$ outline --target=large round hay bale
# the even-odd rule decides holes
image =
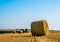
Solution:
[[[31,31],[32,35],[38,35],[36,36],[44,35],[48,35],[49,31],[48,30],[48,25],[46,20],[41,20],[39,21],[35,21],[31,23]]]

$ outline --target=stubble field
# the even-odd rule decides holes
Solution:
[[[31,32],[27,33],[20,33],[22,34],[14,33],[16,34],[10,33],[4,34],[0,34],[0,42],[60,42],[60,31],[51,31],[50,30],[49,35],[41,36],[35,36],[35,37],[31,35]]]

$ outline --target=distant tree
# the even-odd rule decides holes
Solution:
[[[25,32],[27,32],[27,29],[25,29]]]

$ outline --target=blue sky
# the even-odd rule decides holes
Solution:
[[[58,0],[0,0],[0,29],[10,29],[21,28],[25,28],[23,29],[28,28],[30,28],[30,25],[32,21],[39,20],[43,20],[43,19],[47,20],[49,27],[50,30],[59,30],[60,28],[60,1]]]

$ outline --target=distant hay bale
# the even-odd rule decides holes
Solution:
[[[23,31],[21,30],[17,30],[16,33],[23,33]]]
[[[35,21],[31,23],[31,31],[32,35],[40,36],[43,35],[48,35],[49,31],[48,29],[48,25],[46,20],[42,20],[38,21]]]

